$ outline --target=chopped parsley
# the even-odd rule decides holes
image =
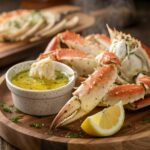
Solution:
[[[21,119],[23,118],[23,115],[18,115],[11,117],[10,120],[15,123],[16,123]]]
[[[65,137],[68,138],[78,138],[80,136],[76,133],[70,133],[70,132],[66,134]]]
[[[13,110],[12,106],[8,106],[8,105],[2,102],[0,104],[0,108],[5,112],[12,113],[13,112],[12,108]]]
[[[41,128],[45,126],[45,124],[43,123],[31,123],[30,126],[36,128]]]

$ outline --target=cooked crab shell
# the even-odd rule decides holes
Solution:
[[[150,58],[150,52],[147,51],[147,49],[145,49],[141,42],[132,37],[130,36],[132,35],[127,34],[114,30],[112,30],[109,26],[108,29],[112,42],[109,51],[114,53],[119,59],[121,62],[121,64],[119,68],[119,77],[126,81],[130,83],[132,83],[134,82],[134,78],[140,73],[142,72],[146,74],[146,75],[150,75],[150,61],[149,56]]]

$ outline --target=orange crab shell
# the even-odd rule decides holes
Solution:
[[[111,40],[107,35],[103,34],[95,34],[95,37],[99,39],[102,39],[108,43],[112,44],[111,43]]]
[[[69,40],[70,41],[74,41],[76,43],[84,44],[85,43],[85,39],[80,36],[80,35],[73,32],[68,31],[64,31],[66,32],[62,32],[61,34],[58,34],[58,38],[59,36],[62,40],[66,41]]]
[[[78,50],[65,48],[61,48],[61,49],[52,50],[47,53],[43,53],[40,55],[38,59],[42,59],[46,57],[50,57],[49,56],[54,60],[59,61],[63,59],[71,58],[72,57],[77,58],[75,57],[84,58],[88,56],[88,53]]]
[[[150,103],[150,96],[147,97],[143,98],[145,99],[141,99],[133,103],[137,106],[144,105],[145,105]]]
[[[99,62],[100,60],[100,64],[113,64],[120,65],[121,64],[119,60],[114,53],[109,52],[105,52],[105,53],[98,55],[97,59],[98,59]],[[100,55],[100,59],[99,57]]]
[[[101,84],[105,83],[108,79],[107,73],[108,75],[110,72],[114,72],[115,68],[114,70],[114,66],[109,65],[111,66],[106,66],[102,68],[101,67],[97,68],[95,72],[85,81],[82,83],[84,85],[85,89],[86,92],[89,93],[93,87],[97,84],[98,84],[102,83]],[[72,94],[76,95],[80,95],[80,92],[77,90]]]

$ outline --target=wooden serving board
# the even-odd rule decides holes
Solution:
[[[41,39],[35,42],[16,42],[10,43],[8,42],[4,43],[0,43],[0,67],[7,65],[15,61],[20,60],[26,57],[31,55],[31,51],[33,51],[38,50],[40,54],[42,48],[42,50],[44,50],[50,40],[50,37],[48,38]],[[70,30],[77,32],[79,32],[89,27],[94,24],[95,20],[94,17],[88,14],[82,13],[79,7],[67,5],[61,5],[63,6],[58,6],[50,8],[45,9],[48,10],[52,12],[59,12],[57,13],[66,12],[70,12],[69,16],[68,14],[67,16],[70,18],[75,15],[76,16],[78,16],[80,21],[78,25],[72,29]],[[41,47],[38,49],[33,49],[36,47]]]
[[[12,101],[11,94],[6,85],[4,76],[0,78],[0,106],[4,103],[8,106],[12,108],[13,112],[11,113],[3,111],[5,110],[1,107],[0,110],[0,136],[13,145],[21,149],[32,150],[39,150],[37,149],[48,150],[48,149],[55,150],[101,150],[99,149],[108,150],[112,149],[115,150],[128,150],[132,149],[141,150],[150,150],[150,121],[147,120],[150,119],[150,107],[145,108],[141,110],[132,112],[133,111],[126,111],[126,117],[125,122],[123,127],[116,135],[109,137],[101,138],[97,138],[91,137],[87,135],[80,129],[80,125],[84,118],[75,122],[71,124],[66,127],[58,129],[52,132],[49,128],[50,125],[54,116],[38,117],[27,115],[22,113],[14,108]],[[41,128],[37,128],[31,127],[31,123],[42,123],[45,125]],[[12,122],[11,119],[18,115],[22,115],[22,118],[16,123]],[[96,108],[91,114],[96,113],[94,112],[100,111],[100,108]],[[76,138],[70,138],[69,135],[74,135],[72,134],[76,135]]]

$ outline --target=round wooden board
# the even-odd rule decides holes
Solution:
[[[91,149],[96,150],[104,149],[105,150],[109,149],[118,150],[127,150],[131,149],[142,150],[150,150],[150,122],[145,120],[150,117],[150,107],[134,112],[130,111],[126,111],[126,117],[124,125],[122,129],[115,135],[111,137],[101,138],[94,138],[90,137],[82,132],[80,128],[80,125],[84,118],[75,122],[64,128],[58,129],[52,133],[49,129],[49,127],[54,116],[38,117],[23,114],[14,108],[12,103],[11,94],[6,85],[4,75],[0,80],[0,105],[3,101],[7,106],[12,107],[13,112],[11,113],[5,112],[1,106],[0,113],[0,136],[13,145],[21,149],[31,150],[36,149],[36,150],[41,149],[45,150],[49,149],[54,150],[87,150]],[[15,123],[10,120],[11,118],[21,114],[24,116],[18,121],[20,122]],[[31,127],[31,123],[44,123],[44,127],[40,128],[35,128]],[[77,138],[69,138],[65,136],[71,133],[78,133],[79,137]],[[91,114],[96,112],[100,110],[100,108],[96,108]]]

